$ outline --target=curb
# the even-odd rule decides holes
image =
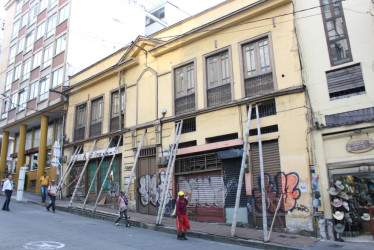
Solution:
[[[256,240],[244,239],[235,237],[231,237],[223,235],[212,234],[199,231],[190,230],[187,235],[197,238],[213,241],[232,244],[258,248],[263,249],[277,249],[281,250],[296,249],[302,249],[270,242],[266,243]],[[56,205],[56,210],[78,215],[90,218],[113,222],[117,218],[117,214],[108,212],[98,211],[94,212],[91,210],[83,210],[80,208],[70,208],[62,206]],[[138,221],[130,221],[131,226],[162,232],[168,233],[176,235],[177,231],[175,227],[170,226],[166,225],[157,225],[149,223]],[[44,207],[44,204],[34,201],[30,200],[22,201],[23,202],[30,203]]]

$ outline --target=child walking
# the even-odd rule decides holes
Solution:
[[[119,226],[119,223],[118,223],[124,216],[125,220],[126,227],[132,226],[128,223],[127,208],[128,200],[125,194],[125,191],[123,190],[121,190],[120,195],[118,199],[119,211],[120,215],[115,222],[115,225],[118,226]]]

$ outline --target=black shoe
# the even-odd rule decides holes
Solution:
[[[183,239],[179,234],[177,237],[177,240],[183,240]]]
[[[184,240],[188,240],[188,239],[185,234],[186,233],[182,233],[181,238]]]
[[[47,207],[45,208],[49,211],[51,210]]]

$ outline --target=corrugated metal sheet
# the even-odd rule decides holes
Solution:
[[[367,109],[363,109],[346,112],[337,114],[329,115],[325,116],[326,122],[326,126],[329,127],[341,126],[363,122],[373,121],[374,119],[374,108],[365,108]]]
[[[355,65],[348,67],[332,71],[326,73],[327,80],[329,93],[333,93],[343,91],[360,87],[364,87],[364,82],[361,67],[358,63],[358,65]]]
[[[277,139],[272,141],[266,141],[262,142],[263,161],[264,169],[264,173],[269,176],[270,183],[265,183],[265,189],[269,190],[270,188],[272,191],[272,195],[280,193],[275,184],[276,182],[274,179],[281,170],[280,164],[279,147]],[[254,189],[261,190],[260,175],[259,150],[258,143],[252,143],[250,148],[251,150],[251,166],[253,185]],[[263,224],[262,220],[262,216],[261,205],[261,199],[255,199],[255,210],[254,208],[255,216],[255,225],[261,228]],[[268,224],[270,225],[272,221],[273,217],[273,213],[269,212],[267,214]],[[278,213],[283,221],[283,225],[285,225],[284,214]],[[278,218],[275,222],[275,226],[281,226]],[[265,198],[270,199],[275,197],[268,197],[271,193]]]
[[[239,177],[241,165],[241,161],[242,157],[233,159],[228,160],[228,159],[222,161],[223,169],[223,179],[225,187],[225,207],[234,207],[235,205],[237,189],[239,181]],[[246,200],[247,202],[245,187],[246,186],[245,182],[245,178],[243,178],[243,184],[242,184],[240,200],[239,206],[242,207],[246,207]]]
[[[191,191],[191,197],[189,197],[189,207],[188,214],[192,220],[210,222],[224,222],[224,210],[225,192],[222,174],[221,175],[221,171],[213,171],[211,172],[197,173],[189,175],[177,176],[177,190]]]

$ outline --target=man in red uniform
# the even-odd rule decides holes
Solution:
[[[179,198],[177,199],[176,206],[176,222],[178,234],[177,240],[187,240],[186,235],[186,230],[190,230],[190,226],[189,221],[187,216],[187,212],[188,200],[184,198],[184,194],[185,195],[183,191],[180,191],[178,194]],[[182,230],[183,227],[183,232]]]

